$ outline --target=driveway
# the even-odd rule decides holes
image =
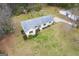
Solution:
[[[56,17],[54,17],[54,20],[57,24],[59,22],[66,23],[70,25],[74,25],[72,23],[63,19]]]

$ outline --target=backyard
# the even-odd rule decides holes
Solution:
[[[36,55],[40,56],[39,55],[43,56],[46,55],[44,56],[48,55],[46,56],[50,55],[48,56],[56,55],[54,56],[58,55],[62,56],[63,55],[79,55],[79,29],[73,28],[72,28],[68,25],[64,23],[57,23],[53,24],[49,27],[39,32],[37,36],[30,38],[27,39],[23,37],[23,34],[21,32],[22,28],[20,22],[23,20],[27,20],[32,18],[39,17],[45,15],[50,15],[62,18],[66,20],[67,19],[66,17],[59,14],[58,11],[58,10],[61,8],[48,6],[44,8],[40,11],[38,12],[31,12],[27,14],[22,14],[18,16],[13,16],[12,19],[14,24],[15,32],[10,38],[8,35],[9,39],[13,39],[10,41],[11,43],[10,47],[8,43],[6,49],[6,50],[9,56],[10,55],[15,55],[13,56],[20,55],[24,55],[22,56],[27,55],[32,55],[36,56]],[[6,43],[5,44],[6,46]]]

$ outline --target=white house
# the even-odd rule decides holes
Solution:
[[[21,21],[21,25],[23,29],[25,34],[26,34],[27,37],[29,37],[29,35],[36,35],[37,31],[38,30],[42,30],[52,24],[53,24],[54,21],[52,17],[50,16],[45,16],[37,18],[34,19],[30,19],[26,21]]]
[[[79,17],[79,16],[75,15],[70,12],[70,10],[60,10],[59,13],[65,16],[66,16],[72,20],[76,21]]]
[[[72,26],[76,27],[78,25],[74,22],[78,20],[79,20],[79,16],[78,16],[74,14],[69,10],[60,10],[59,13],[69,18],[70,18],[71,23],[69,23],[73,25]]]

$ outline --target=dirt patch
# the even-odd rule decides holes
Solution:
[[[9,53],[11,53],[13,42],[14,44],[14,35],[10,34],[5,35],[7,36],[3,36],[5,37],[1,39],[3,40],[0,41],[0,51],[2,51],[4,53],[9,55]]]

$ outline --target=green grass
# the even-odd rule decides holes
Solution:
[[[24,14],[13,18],[13,20],[15,20],[17,22],[16,25],[18,28],[19,29],[17,33],[16,31],[15,39],[16,37],[15,41],[16,40],[15,44],[12,49],[13,49],[11,54],[9,55],[79,55],[79,49],[78,45],[79,47],[79,41],[78,43],[79,39],[79,29],[73,29],[71,30],[67,29],[64,25],[66,24],[60,23],[52,25],[49,27],[39,32],[37,36],[30,39],[26,39],[25,41],[21,32],[22,29],[19,22],[22,20],[28,19],[31,18],[30,14],[32,14],[30,13],[26,15],[24,15]],[[45,7],[47,8],[43,8],[48,11],[48,14],[52,14],[53,15],[54,13],[54,16],[62,17],[64,16],[61,16],[61,15],[57,13],[58,8],[56,7]],[[40,14],[39,16],[39,12],[36,12],[32,17],[33,18],[41,16]],[[45,15],[47,15],[46,13]]]

